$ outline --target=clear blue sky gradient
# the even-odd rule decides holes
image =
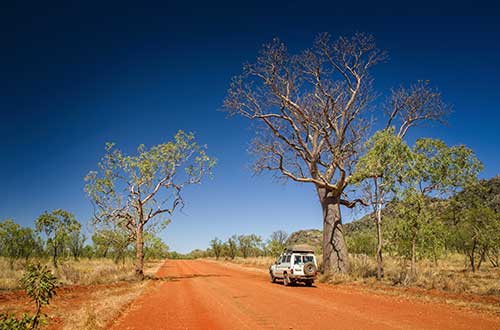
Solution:
[[[226,238],[233,233],[255,233],[266,237],[274,230],[282,229],[289,232],[306,228],[321,228],[321,211],[311,186],[289,183],[285,185],[274,182],[269,175],[254,177],[250,169],[251,161],[247,148],[253,135],[248,122],[240,118],[227,119],[225,114],[219,111],[231,77],[240,72],[244,61],[253,61],[261,45],[277,36],[287,43],[292,52],[309,46],[318,32],[329,32],[334,36],[360,31],[374,34],[380,47],[389,51],[390,61],[375,69],[376,88],[382,101],[390,87],[427,78],[443,92],[444,99],[455,108],[447,126],[417,129],[410,138],[429,136],[440,138],[451,144],[465,144],[474,149],[486,167],[481,177],[489,178],[499,173],[500,18],[498,8],[482,6],[477,2],[473,8],[419,4],[414,6],[375,3],[365,6],[356,2],[350,7],[342,7],[330,1],[324,3],[287,1],[282,3],[267,1],[259,5],[217,4],[209,1],[204,5],[188,2],[178,7],[161,1],[140,6],[125,3],[66,1],[50,5],[44,2],[12,2],[1,11],[0,94],[0,181],[0,219],[9,218],[28,226],[44,211],[62,207],[74,213],[85,224],[91,216],[92,208],[83,191],[83,178],[88,171],[94,169],[107,141],[116,142],[120,148],[131,153],[139,143],[151,145],[166,141],[179,129],[195,132],[199,141],[208,144],[210,153],[219,159],[214,179],[187,190],[187,204],[182,213],[174,214],[172,223],[162,236],[172,249],[185,252],[195,248],[205,248],[212,237]],[[348,222],[357,215],[346,211],[345,216]]]

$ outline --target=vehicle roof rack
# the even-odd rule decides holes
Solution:
[[[305,244],[298,244],[290,246],[286,248],[285,247],[285,252],[289,253],[294,252],[313,253],[314,253],[314,249],[312,246]]]

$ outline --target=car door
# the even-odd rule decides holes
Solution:
[[[280,261],[277,266],[277,274],[279,277],[283,277],[283,274],[284,270],[288,268],[286,260],[287,260],[287,254],[286,256],[285,254],[281,256]]]
[[[282,255],[280,255],[277,259],[274,265],[272,266],[273,274],[275,277],[279,277],[280,276],[279,269],[280,264],[282,259]]]

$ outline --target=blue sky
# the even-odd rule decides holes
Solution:
[[[205,248],[212,237],[225,238],[234,233],[254,233],[267,236],[274,230],[283,229],[289,232],[306,228],[322,228],[321,211],[312,186],[289,183],[285,185],[274,182],[268,175],[253,177],[248,147],[253,134],[248,122],[240,118],[227,119],[220,110],[231,76],[239,74],[243,63],[254,59],[261,45],[276,36],[286,42],[293,52],[309,46],[317,33],[326,31],[335,36],[361,31],[373,34],[381,48],[388,50],[390,61],[377,67],[374,72],[376,89],[383,99],[390,87],[427,78],[443,92],[444,98],[454,109],[447,126],[419,128],[409,137],[426,136],[440,138],[451,144],[463,143],[474,149],[485,165],[482,177],[491,177],[499,173],[498,133],[500,77],[500,19],[497,8],[477,5],[472,8],[419,4],[415,7],[376,4],[351,8],[311,2],[306,6],[301,2],[247,4],[240,7],[220,3],[173,5],[166,2],[143,4],[138,7],[123,1],[100,3],[67,1],[51,5],[39,2],[14,4],[2,10],[0,69],[2,73],[0,99],[0,150],[2,157],[0,164],[0,219],[11,218],[27,226],[44,211],[62,207],[74,213],[85,224],[91,216],[91,206],[83,191],[83,178],[88,171],[94,169],[107,141],[116,142],[119,147],[131,153],[139,143],[151,145],[166,141],[179,129],[195,132],[200,143],[208,144],[210,152],[219,160],[213,179],[186,191],[187,204],[182,213],[174,214],[172,223],[162,235],[171,248],[183,252],[196,248]],[[345,211],[347,221],[357,216]]]

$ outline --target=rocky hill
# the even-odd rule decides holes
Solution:
[[[315,248],[315,250],[320,251],[322,244],[322,231],[317,229],[310,229],[308,230],[300,230],[295,232],[291,234],[286,243],[288,246],[300,244],[306,244],[311,246]]]

